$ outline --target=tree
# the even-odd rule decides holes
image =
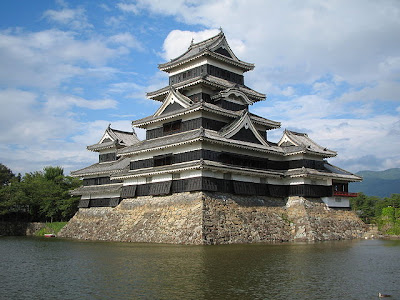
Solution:
[[[372,222],[376,216],[376,206],[377,204],[380,200],[380,198],[373,196],[368,196],[362,193],[359,193],[357,197],[351,199],[351,205],[352,209],[356,212],[363,221],[368,224]]]
[[[14,173],[7,167],[4,165],[0,163],[0,187],[7,185],[10,183],[11,179],[15,177]]]
[[[79,198],[70,196],[69,191],[80,186],[82,181],[65,175],[62,168],[49,166],[40,171],[25,174],[22,179],[17,177],[12,178],[7,185],[0,189],[0,214],[5,218],[12,220],[16,220],[45,221],[56,221],[67,220],[73,216],[77,210]]]

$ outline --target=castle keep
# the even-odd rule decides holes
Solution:
[[[124,132],[108,127],[98,143],[87,147],[91,151],[99,152],[99,162],[70,174],[83,179],[83,186],[73,191],[74,195],[80,195],[79,211],[62,232],[62,236],[93,239],[200,244],[255,242],[283,240],[320,240],[358,237],[363,230],[361,222],[349,210],[349,198],[356,195],[348,192],[348,182],[362,180],[358,176],[329,164],[326,159],[336,156],[335,152],[317,144],[307,134],[285,130],[279,143],[268,141],[268,131],[280,128],[280,123],[255,115],[249,111],[249,106],[256,102],[265,100],[265,95],[245,86],[244,73],[253,69],[254,65],[238,59],[229,46],[222,30],[219,34],[202,42],[191,44],[186,52],[169,62],[159,65],[159,69],[169,74],[169,86],[147,94],[148,98],[160,102],[160,106],[153,115],[132,122],[132,126],[146,129],[146,140],[140,141],[134,132]]]

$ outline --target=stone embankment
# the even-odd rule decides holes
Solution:
[[[45,227],[46,223],[34,222],[0,222],[0,236],[33,236],[34,234],[40,230]]]
[[[253,243],[295,241],[316,241],[361,238],[366,230],[364,223],[351,211],[331,210],[323,203],[299,197],[290,197],[286,199],[262,197],[241,196],[217,193],[196,192],[194,193],[183,193],[160,197],[147,196],[123,200],[116,208],[81,208],[65,227],[59,232],[58,236],[70,238],[96,240],[185,244],[212,244]]]

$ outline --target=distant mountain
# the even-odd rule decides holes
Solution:
[[[400,193],[400,168],[393,168],[388,170],[380,171],[361,171],[355,174],[363,177],[363,181],[358,183],[350,183],[349,190],[352,192],[362,192],[369,196],[388,197],[394,193]]]

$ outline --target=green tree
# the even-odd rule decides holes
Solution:
[[[9,219],[15,220],[46,221],[58,221],[67,220],[73,216],[77,209],[79,198],[70,196],[69,191],[80,186],[82,181],[65,175],[61,167],[53,167],[49,166],[44,168],[41,172],[26,173],[23,178],[14,177],[7,185],[0,189],[0,215]]]
[[[4,165],[0,163],[0,187],[4,186],[10,183],[11,179],[15,177],[14,173],[7,167]]]
[[[357,197],[351,199],[351,205],[352,209],[356,212],[363,221],[368,224],[373,222],[376,216],[376,206],[378,202],[379,204],[380,198],[378,197],[372,196],[368,196],[362,193],[359,193]]]

